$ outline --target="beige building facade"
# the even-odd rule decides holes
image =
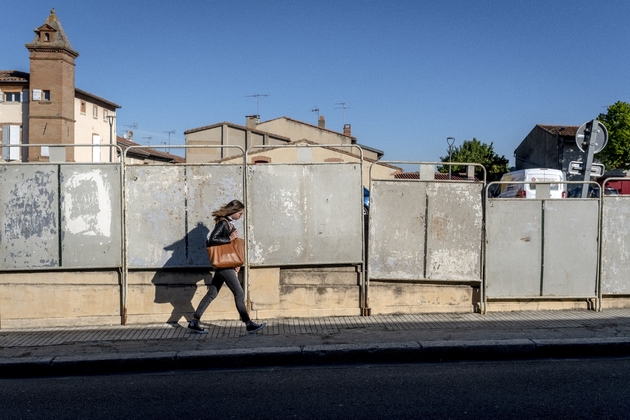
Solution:
[[[242,152],[247,150],[250,146],[263,146],[267,145],[274,146],[287,144],[291,141],[290,138],[280,135],[270,133],[247,126],[243,126],[228,122],[222,122],[185,131],[186,141],[186,146],[193,146],[195,147],[186,149],[186,163],[208,163],[235,156],[242,156]]]
[[[217,162],[235,164],[243,161],[243,150],[247,153],[247,164],[278,163],[292,163],[357,162],[363,159],[363,181],[365,186],[369,185],[370,168],[374,162],[373,176],[381,178],[391,178],[402,171],[400,168],[377,162],[384,155],[382,151],[359,144],[356,138],[350,135],[350,125],[346,124],[344,133],[336,132],[325,128],[325,123],[322,116],[318,126],[283,117],[260,123],[257,116],[248,116],[245,126],[224,122],[185,131],[186,145],[195,147],[186,149],[186,163],[202,163]]]
[[[256,128],[267,131],[276,133],[280,133],[294,141],[305,139],[318,144],[331,145],[356,145],[361,147],[364,158],[375,161],[380,159],[384,154],[382,151],[358,144],[356,138],[351,135],[351,124],[345,124],[343,133],[338,132],[325,128],[325,119],[321,116],[317,127],[313,125],[286,117],[282,117],[260,123],[256,123]]]

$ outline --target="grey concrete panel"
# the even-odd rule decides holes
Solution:
[[[455,281],[468,280],[481,281],[481,248],[483,221],[482,195],[483,183],[438,183],[434,182],[427,185],[428,220],[426,278],[433,280]]]
[[[496,200],[490,199],[487,206],[486,222],[486,293],[488,298],[513,297],[540,297],[541,268],[542,260],[542,202],[538,200],[527,200],[523,199],[509,200]]]
[[[117,165],[61,165],[61,198],[62,265],[69,268],[110,267],[121,267],[122,260],[121,168]]]
[[[187,215],[187,225],[188,229],[187,240],[187,264],[191,266],[206,266],[210,264],[206,248],[206,238],[214,226],[212,212],[232,200],[237,199],[243,202],[243,165],[214,165],[212,166],[190,166],[186,168],[186,173],[188,188]],[[240,235],[244,237],[243,224],[243,218],[234,223]]]
[[[544,223],[544,255],[542,288],[543,296],[553,297],[572,296],[596,297],[596,291],[598,260],[599,201],[595,199],[583,200],[573,199],[569,200],[545,200]]]
[[[369,246],[368,265],[370,279],[397,279],[420,280],[425,278],[425,252],[426,230],[427,182],[399,181],[393,181],[381,180],[372,182],[371,191]]]
[[[58,165],[1,165],[0,170],[0,201],[2,208],[0,215],[0,269],[21,269],[59,267],[59,227],[58,210],[59,206]]]
[[[602,294],[630,294],[630,196],[604,196],[603,201],[602,235],[601,276],[601,282]]]
[[[249,215],[249,263],[255,266],[337,264],[362,262],[362,198],[361,165],[334,163],[330,164],[286,164],[252,165],[247,168]]]
[[[126,220],[128,247],[128,264],[130,268],[185,266],[187,261],[186,254],[186,216],[185,211],[186,201],[185,166],[127,166],[125,177]]]

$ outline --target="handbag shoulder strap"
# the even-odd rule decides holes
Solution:
[[[234,231],[235,229],[230,222],[230,220],[225,217],[223,217],[219,219],[221,220],[225,220],[228,225],[228,227],[230,231],[230,233]]]

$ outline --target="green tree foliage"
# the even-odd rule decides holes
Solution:
[[[493,143],[487,144],[481,142],[474,138],[471,140],[465,140],[461,146],[452,148],[451,162],[476,163],[483,165],[487,172],[487,182],[499,180],[503,174],[509,171],[509,160],[503,156],[498,156],[493,149]],[[466,168],[462,166],[453,166],[451,169],[452,173],[466,172]],[[440,158],[442,162],[449,162],[448,148],[447,155]],[[444,173],[448,172],[448,164],[438,169]],[[475,174],[478,178],[481,173],[481,168],[475,168]]]
[[[596,156],[605,166],[606,170],[621,169],[630,169],[630,104],[618,100],[615,104],[609,106],[606,114],[600,114],[597,119],[605,125],[609,134],[607,145]]]

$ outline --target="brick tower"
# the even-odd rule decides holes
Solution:
[[[36,37],[31,43],[25,45],[30,53],[29,144],[74,144],[74,126],[75,76],[74,78],[75,58],[80,54],[73,50],[67,37],[53,9],[51,14],[42,26],[34,30]],[[45,149],[35,148],[29,148],[29,161],[47,161],[48,157]],[[69,146],[66,150],[66,160],[70,162],[74,161],[74,148]]]

